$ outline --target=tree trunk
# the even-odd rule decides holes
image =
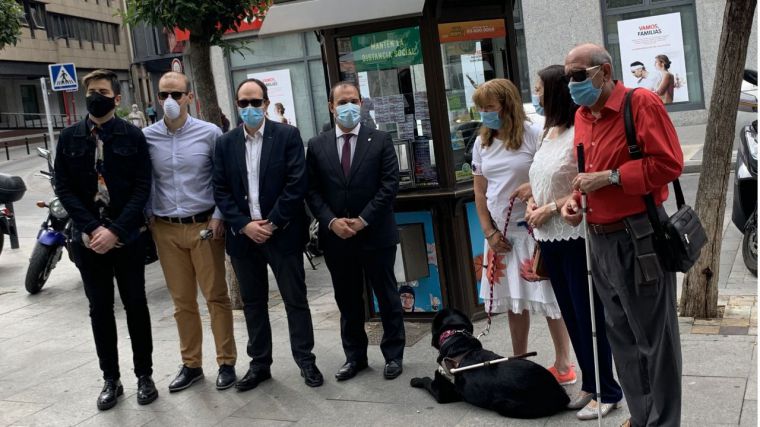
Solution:
[[[210,61],[210,44],[207,36],[198,31],[193,31],[190,36],[189,61],[192,67],[194,92],[200,102],[200,118],[209,122],[217,124],[220,128],[222,127],[221,110],[218,103]],[[242,302],[238,282],[229,260],[226,260],[225,265],[226,275],[233,309],[242,309]],[[200,35],[194,37],[194,33]]]
[[[684,278],[679,310],[681,316],[704,318],[717,317],[719,268],[724,214],[726,203],[726,193],[729,176],[735,124],[748,43],[757,0],[727,0],[717,60],[720,68],[715,76],[703,151],[702,171],[700,176],[695,209],[701,220],[708,238],[708,244],[703,248],[700,258]]]
[[[218,104],[210,60],[210,44],[205,36],[201,35],[195,38],[191,32],[189,43],[190,47],[188,55],[190,64],[192,68],[194,93],[198,100],[200,105],[200,109],[199,114],[201,119],[218,125],[222,128],[221,114],[221,110]]]
[[[226,256],[225,260],[226,280],[228,285],[232,308],[236,310],[241,310],[243,307],[243,303],[240,295],[240,291],[239,284],[228,256]]]

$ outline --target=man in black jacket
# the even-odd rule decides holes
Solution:
[[[84,77],[88,117],[61,132],[56,150],[55,165],[55,192],[74,222],[72,252],[75,263],[80,271],[89,303],[89,311],[97,353],[104,380],[104,387],[97,400],[97,407],[102,410],[111,409],[123,393],[118,362],[117,335],[114,313],[114,276],[125,308],[133,353],[134,371],[138,379],[137,402],[143,406],[157,399],[158,393],[152,380],[152,340],[149,314],[145,292],[144,265],[145,260],[144,209],[150,193],[151,166],[145,137],[138,128],[114,116],[114,112],[121,99],[118,77],[110,70],[96,70]]]
[[[251,359],[249,370],[236,385],[238,391],[250,390],[271,377],[270,366],[272,362],[272,339],[268,313],[268,294],[269,290],[267,264],[272,268],[284,303],[288,321],[292,354],[308,386],[315,387],[323,385],[323,376],[315,365],[313,326],[306,293],[303,252],[308,235],[308,225],[303,198],[307,189],[303,143],[297,128],[265,119],[265,112],[269,104],[266,84],[256,79],[242,81],[237,90],[236,101],[244,125],[225,134],[216,142],[213,181],[217,207],[223,215],[226,228],[226,249],[240,284],[240,290],[249,337],[247,352]]]
[[[319,221],[319,237],[333,282],[335,298],[341,314],[341,334],[346,362],[335,375],[339,381],[350,379],[367,366],[367,353],[368,339],[364,329],[365,305],[363,297],[365,279],[377,298],[384,332],[380,347],[386,362],[384,370],[385,379],[393,379],[401,374],[405,336],[402,309],[393,268],[399,237],[393,211],[393,204],[399,187],[399,173],[397,156],[389,134],[361,125],[361,98],[358,86],[349,82],[338,82],[331,90],[329,101],[338,126],[311,139],[308,144],[307,161],[309,188],[307,199],[310,209]]]

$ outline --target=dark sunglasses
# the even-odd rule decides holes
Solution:
[[[588,76],[588,71],[601,67],[601,63],[600,65],[595,66],[579,70],[572,71],[565,76],[573,82],[582,82],[586,80]]]
[[[178,91],[174,92],[159,92],[158,95],[159,100],[166,100],[170,95],[175,101],[179,101],[183,96],[187,94],[187,92],[181,92]]]
[[[235,102],[239,108],[247,108],[249,105],[255,108],[258,108],[262,106],[265,100],[263,99],[239,99]]]

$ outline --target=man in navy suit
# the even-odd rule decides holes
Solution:
[[[341,314],[341,335],[346,361],[336,374],[338,381],[350,379],[367,366],[367,353],[368,339],[364,329],[365,311],[366,304],[363,299],[364,283],[368,284],[377,298],[384,332],[380,347],[385,359],[384,377],[390,380],[401,375],[405,336],[402,309],[393,268],[399,237],[393,211],[393,205],[399,186],[399,172],[397,156],[389,134],[361,125],[361,98],[359,89],[353,82],[338,82],[330,91],[329,106],[338,126],[311,139],[308,145],[307,162],[309,181],[307,201],[312,212],[319,221],[319,238],[333,283],[335,298]]]
[[[221,136],[215,147],[214,174],[215,200],[227,226],[226,248],[239,281],[249,339],[246,351],[251,358],[249,371],[236,385],[237,391],[246,391],[271,378],[270,367],[272,363],[272,340],[268,312],[268,280],[267,263],[272,268],[286,309],[292,353],[306,384],[314,388],[323,384],[323,378],[315,363],[312,321],[307,299],[302,253],[307,239],[308,226],[304,203],[307,186],[303,145],[298,128],[266,119],[265,115],[269,102],[266,85],[258,79],[247,79],[239,85],[236,94],[236,102],[244,125]]]

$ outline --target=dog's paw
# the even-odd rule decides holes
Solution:
[[[425,386],[425,382],[427,381],[431,381],[431,379],[427,377],[419,378],[420,377],[415,377],[410,380],[410,386],[416,388],[424,388]]]

